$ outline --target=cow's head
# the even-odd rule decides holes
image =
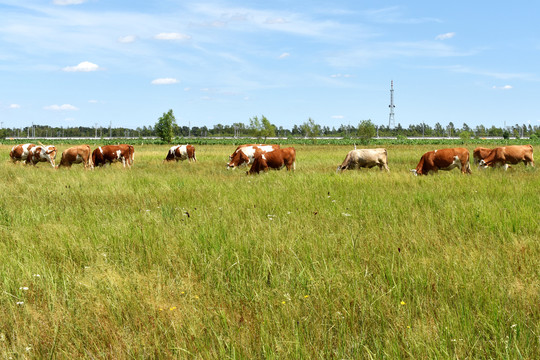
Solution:
[[[486,169],[488,166],[486,162],[482,159],[481,159],[478,166],[479,169]]]
[[[233,155],[229,157],[229,161],[227,164],[227,169],[234,169],[239,166],[245,164],[249,163],[249,158],[243,151],[239,150],[238,150],[233,153]]]

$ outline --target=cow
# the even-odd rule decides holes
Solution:
[[[93,166],[103,166],[108,163],[111,164],[117,161],[121,161],[125,169],[126,166],[130,167],[132,165],[134,158],[134,149],[132,145],[122,144],[118,145],[108,145],[96,148],[92,153],[92,160]]]
[[[9,155],[14,164],[18,161],[24,162],[26,165],[29,152],[30,149],[36,146],[37,145],[30,143],[26,143],[28,144],[20,144],[13,146]]]
[[[85,169],[91,168],[92,170],[93,166],[91,160],[91,154],[89,145],[79,145],[66,149],[62,154],[60,163],[56,168],[62,167],[66,167],[71,168],[72,164],[76,164],[83,163]]]
[[[237,148],[229,158],[229,162],[227,164],[227,169],[234,169],[242,165],[248,165],[252,163],[254,159],[256,154],[264,153],[275,150],[280,148],[280,145],[251,144],[247,144],[238,146]]]
[[[508,146],[498,147],[494,149],[484,158],[480,160],[479,167],[484,169],[488,167],[498,166],[503,166],[506,171],[510,164],[517,164],[522,161],[526,166],[529,164],[534,167],[533,148],[531,145],[514,145]]]
[[[415,176],[420,175],[428,175],[429,171],[435,173],[439,170],[450,170],[456,167],[460,169],[463,174],[471,174],[469,159],[469,151],[464,148],[446,148],[427,152],[422,156],[416,168],[411,170]]]
[[[475,165],[478,165],[480,161],[487,157],[492,150],[492,149],[482,147],[478,147],[474,149],[473,154],[473,161]]]
[[[387,171],[389,171],[387,160],[387,150],[383,148],[376,148],[374,149],[355,149],[350,151],[347,155],[345,159],[342,164],[337,167],[337,172],[346,170],[350,169],[363,168],[371,168],[377,165],[381,171],[384,169]]]
[[[195,162],[197,161],[195,153],[195,146],[187,144],[189,145],[175,145],[170,148],[164,161],[171,161],[175,160],[177,161],[181,160],[183,161],[188,159],[188,162],[194,161]]]
[[[28,164],[35,165],[39,162],[49,162],[52,167],[55,168],[55,162],[57,151],[56,147],[52,145],[47,146],[43,145],[41,146],[35,146],[29,149],[29,151],[26,162]]]
[[[296,151],[294,147],[288,147],[290,148],[277,149],[264,153],[259,153],[255,158],[249,171],[246,172],[247,175],[252,174],[258,173],[262,171],[266,172],[270,168],[278,170],[286,166],[287,171],[295,170],[296,166]]]

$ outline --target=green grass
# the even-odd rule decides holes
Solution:
[[[227,171],[225,163],[234,146],[197,146],[198,163],[162,163],[168,146],[136,146],[135,166],[125,171],[119,164],[86,172],[81,166],[55,171],[43,163],[33,167],[8,162],[9,146],[0,146],[1,193],[0,198],[0,357],[61,358],[318,358],[322,359],[393,358],[481,358],[534,359],[540,357],[540,223],[540,179],[538,171],[518,165],[507,171],[488,169],[465,177],[456,170],[426,177],[414,177],[408,172],[432,146],[388,145],[390,174],[375,169],[334,173],[351,146],[297,146],[297,172],[282,171],[247,177],[244,170]]]

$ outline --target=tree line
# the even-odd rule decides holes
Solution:
[[[376,125],[369,119],[360,121],[356,126],[349,124],[342,124],[338,127],[321,126],[311,118],[299,124],[294,124],[290,129],[275,125],[264,115],[251,117],[247,123],[237,122],[231,125],[217,124],[210,128],[206,126],[199,127],[195,126],[191,127],[178,125],[173,111],[169,110],[160,117],[154,125],[132,128],[118,127],[114,128],[90,127],[53,127],[45,125],[34,125],[30,127],[0,129],[0,138],[16,137],[45,138],[80,137],[111,138],[134,137],[157,137],[170,144],[175,137],[255,137],[262,140],[271,137],[301,137],[312,138],[322,136],[367,139],[378,137],[459,137],[463,138],[484,137],[514,137],[518,138],[527,137],[540,138],[540,127],[529,124],[516,124],[503,128],[492,125],[489,129],[483,125],[478,125],[473,128],[464,122],[460,128],[452,122],[444,125],[438,122],[433,127],[424,123],[410,125],[406,128],[399,124],[392,128],[382,125]]]

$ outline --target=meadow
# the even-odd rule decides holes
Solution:
[[[0,358],[71,358],[302,359],[492,359],[540,359],[540,171],[518,165],[508,171],[490,169],[463,176],[456,170],[418,178],[410,173],[424,152],[435,149],[433,145],[387,145],[390,174],[375,169],[335,173],[351,146],[325,145],[297,145],[297,172],[275,171],[256,176],[245,176],[245,170],[226,171],[226,161],[235,148],[230,145],[197,145],[197,163],[162,163],[169,146],[161,145],[135,146],[135,165],[125,170],[120,164],[85,172],[80,164],[70,169],[55,170],[43,162],[34,167],[9,162],[9,146],[0,144]],[[59,145],[58,161],[67,145]]]

